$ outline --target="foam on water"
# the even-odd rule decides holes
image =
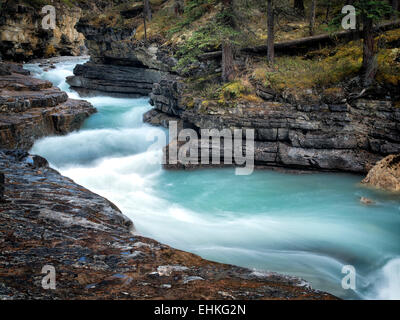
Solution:
[[[164,171],[153,159],[163,156],[160,148],[147,151],[152,142],[147,138],[159,134],[163,129],[151,127],[142,123],[142,114],[151,108],[146,99],[122,99],[106,97],[96,97],[87,99],[100,111],[87,120],[82,130],[62,137],[49,137],[36,142],[31,152],[45,156],[55,168],[78,183],[116,203],[124,213],[133,220],[138,232],[180,249],[191,251],[209,259],[253,268],[300,276],[311,283],[313,287],[330,292],[344,298],[400,299],[400,202],[397,196],[363,188],[358,184],[362,177],[343,174],[322,174],[296,175],[265,171],[259,171],[250,176],[235,176],[233,169],[191,171]],[[78,96],[69,90],[64,78],[71,73],[76,62],[67,62],[46,73],[39,71],[35,65],[28,65],[29,69],[37,72],[37,76],[52,81],[74,97]],[[355,265],[357,272],[357,290],[353,292],[341,289],[341,281],[344,276],[341,272],[343,265]],[[375,206],[368,207],[360,204],[360,196],[372,197],[376,202]]]
[[[378,290],[378,298],[383,299],[400,299],[400,258],[396,258],[398,259],[393,259],[388,262],[383,268],[381,272],[383,277],[382,284],[379,286],[380,290]]]

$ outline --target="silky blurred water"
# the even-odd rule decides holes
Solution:
[[[349,299],[400,299],[400,200],[399,196],[362,187],[359,183],[362,177],[354,175],[318,173],[297,175],[270,171],[257,171],[249,176],[235,176],[233,169],[223,169],[191,171],[166,171],[153,159],[161,159],[161,148],[148,150],[152,142],[149,138],[159,135],[163,130],[142,123],[142,114],[151,108],[147,98],[135,99],[122,99],[106,97],[95,97],[88,100],[100,111],[88,119],[81,130],[62,137],[49,137],[36,142],[31,152],[45,156],[54,168],[82,185],[114,202],[134,223],[139,233],[180,249],[192,252],[212,260],[262,270],[272,271],[301,277],[311,283],[312,287]],[[74,66],[85,61],[78,60],[57,64],[57,68],[44,73],[37,65],[25,65],[37,77],[50,80],[74,98],[78,98],[77,93],[70,91],[64,77],[71,75]],[[342,267],[346,265],[353,265],[357,272],[356,291],[342,289]],[[376,203],[370,207],[359,203],[362,196],[373,199]]]

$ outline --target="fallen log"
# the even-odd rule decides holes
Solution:
[[[285,53],[290,53],[289,50],[295,50],[296,52],[304,50],[304,49],[309,50],[317,48],[320,46],[334,44],[338,41],[350,41],[354,39],[360,38],[362,31],[354,30],[347,30],[345,31],[341,31],[330,34],[324,34],[313,36],[282,42],[275,43],[275,51],[280,52],[285,51]],[[380,25],[376,27],[376,31],[382,32],[397,28],[400,28],[400,20],[386,23]],[[244,48],[240,50],[247,53],[251,53],[260,54],[267,53],[268,47],[266,44],[261,46]]]
[[[222,56],[222,51],[215,51],[211,52],[207,52],[203,54],[202,54],[198,57],[200,61],[201,60],[210,60],[223,57]]]
[[[360,38],[362,30],[347,30],[345,31],[341,31],[330,34],[324,34],[313,36],[282,42],[275,43],[275,49],[276,53],[294,54],[303,53],[318,48],[324,45],[332,45],[339,41],[349,41]],[[268,45],[261,45],[261,46],[241,48],[241,52],[248,54],[253,54],[260,55],[267,54],[268,49]],[[400,19],[395,21],[389,22],[380,25],[376,27],[376,31],[382,32],[398,28],[400,28]],[[223,52],[219,51],[205,53],[199,56],[199,60],[208,60],[221,58]]]

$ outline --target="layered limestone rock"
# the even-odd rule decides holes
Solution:
[[[110,18],[106,27],[98,22],[103,20],[90,19],[85,17],[77,25],[78,30],[84,34],[92,60],[84,66],[77,66],[72,77],[67,80],[80,93],[88,95],[105,93],[109,95],[128,96],[147,95],[151,90],[150,101],[155,109],[144,116],[146,122],[156,125],[168,126],[168,121],[177,120],[181,128],[208,129],[255,129],[255,165],[285,167],[304,169],[366,173],[378,160],[389,154],[400,152],[400,112],[391,101],[386,101],[387,94],[383,90],[377,95],[358,94],[359,87],[355,88],[356,94],[351,91],[346,98],[341,94],[323,94],[318,101],[303,100],[304,92],[298,92],[299,96],[286,96],[256,85],[257,101],[260,97],[263,102],[246,101],[237,101],[233,105],[222,107],[212,101],[203,101],[185,90],[184,86],[191,80],[176,68],[173,45],[162,45],[154,38],[145,43],[134,38],[142,19],[133,19],[131,25],[120,25]],[[206,62],[200,62],[193,74],[205,76],[220,71],[218,64],[211,63],[208,68]],[[140,12],[139,5],[132,7],[128,15],[137,18]],[[239,66],[245,68],[245,57],[237,57]],[[192,102],[188,104],[186,99],[189,94]],[[179,78],[176,73],[180,74],[183,78]]]
[[[67,81],[75,91],[79,92],[81,96],[107,95],[117,97],[139,97],[148,95],[152,90],[153,84],[161,80],[163,72],[157,70],[127,66],[99,64],[89,62],[83,65],[77,65],[74,70],[74,76],[68,77]]]
[[[157,83],[175,66],[176,61],[170,53],[168,48],[162,47],[156,43],[147,43],[135,40],[136,29],[138,25],[133,21],[129,28],[125,27],[114,27],[97,25],[82,18],[76,28],[85,35],[87,47],[91,58],[89,62],[82,66],[77,66],[74,71],[74,76],[68,78],[67,82],[79,93],[87,96],[92,95],[105,94],[120,97],[135,97],[148,95],[152,90],[153,83]],[[134,16],[139,15],[141,11],[132,10],[129,14]],[[121,12],[122,15],[126,13]]]
[[[399,128],[400,112],[391,101],[385,101],[381,94],[374,100],[369,96],[350,95],[350,97],[322,96],[320,101],[303,101],[294,97],[279,96],[274,92],[258,89],[257,93],[263,102],[239,101],[233,106],[224,107],[193,97],[189,105],[185,99],[185,83],[187,79],[174,75],[174,64],[172,54],[155,43],[145,45],[139,41],[132,40],[135,29],[129,30],[102,29],[81,21],[78,28],[85,34],[92,57],[90,62],[75,69],[75,75],[67,81],[81,93],[89,94],[106,92],[108,94],[134,96],[147,93],[151,86],[150,101],[155,109],[144,116],[145,121],[155,125],[168,126],[168,121],[177,120],[181,128],[208,129],[255,129],[255,163],[260,166],[287,167],[291,168],[366,173],[379,160],[388,154],[400,152],[400,135]],[[100,39],[101,30],[109,35]],[[176,164],[180,169],[182,164]]]
[[[32,78],[26,75],[27,71],[16,65],[12,65],[0,64],[7,72],[0,79],[0,148],[16,148],[27,149],[31,148],[35,140],[42,137],[50,135],[62,135],[79,129],[87,117],[96,112],[92,105],[86,101],[69,99],[66,93],[52,86],[51,82]]]
[[[201,129],[255,129],[255,165],[285,167],[303,169],[351,171],[349,172],[365,173],[379,160],[386,155],[400,152],[400,110],[389,101],[379,101],[358,99],[345,101],[340,103],[327,103],[307,104],[280,101],[248,102],[239,102],[233,107],[226,107],[216,106],[209,102],[194,98],[194,105],[188,106],[182,101],[183,82],[176,77],[169,76],[153,86],[150,103],[156,108],[153,112],[159,120],[163,115],[176,117],[200,130]],[[148,115],[143,118],[151,123]]]
[[[155,41],[146,42],[135,39],[136,30],[143,22],[140,16],[143,11],[139,10],[132,13],[133,16],[137,16],[139,20],[133,20],[129,27],[122,27],[97,25],[92,21],[88,21],[84,16],[79,22],[75,28],[86,37],[86,43],[92,63],[97,64],[107,64],[154,69],[167,72],[172,70],[177,62],[168,46],[162,46]],[[124,12],[119,13],[124,17]]]
[[[4,200],[0,202],[0,299],[179,299],[336,299],[328,294],[313,290],[303,281],[297,278],[270,273],[255,272],[247,269],[203,260],[198,256],[175,249],[135,234],[133,224],[114,204],[82,187],[50,168],[45,159],[18,150],[10,151],[0,150],[0,166],[5,175],[5,183],[0,185],[4,190]],[[56,271],[56,290],[44,290],[42,286],[42,267],[51,265]]]
[[[400,154],[395,155],[390,155],[386,157],[377,163],[369,172],[366,178],[362,182],[362,183],[379,188],[385,190],[395,192],[400,192]]]
[[[66,5],[61,1],[54,1],[50,4],[56,8],[56,28],[46,30],[42,28],[42,20],[45,15],[41,13],[42,7],[33,5],[27,1],[19,1],[7,1],[2,3],[0,23],[0,53],[4,59],[16,61],[26,61],[35,58],[49,57],[55,55],[81,55],[85,52],[86,48],[84,44],[84,36],[75,29],[75,26],[79,20],[82,14],[82,10],[77,7],[70,7]]]

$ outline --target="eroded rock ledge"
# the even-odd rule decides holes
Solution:
[[[31,148],[35,140],[42,137],[50,135],[60,135],[69,133],[80,128],[87,117],[97,111],[90,103],[85,101],[69,99],[66,93],[52,86],[51,82],[32,78],[27,71],[22,69],[19,65],[2,63],[0,66],[1,71],[0,78],[0,147],[9,149],[16,148],[27,149]]]
[[[134,228],[132,222],[120,213],[117,207],[105,199],[76,184],[49,167],[45,159],[30,155],[23,151],[12,151],[0,150],[0,166],[5,173],[4,197],[0,203],[0,299],[204,299],[335,299],[332,295],[312,290],[300,279],[269,273],[256,272],[243,268],[206,261],[195,255],[174,249],[150,239],[133,234]],[[44,276],[41,272],[43,265],[53,265],[56,271],[56,290],[43,290],[41,283]]]
[[[233,107],[224,107],[215,106],[210,102],[195,98],[192,106],[185,103],[183,95],[184,83],[178,77],[170,75],[154,85],[150,102],[155,108],[144,116],[144,121],[157,125],[166,125],[171,118],[183,122],[185,126],[199,129],[255,129],[255,163],[260,166],[318,170],[323,171],[342,171],[360,173],[366,173],[381,159],[390,154],[400,152],[400,109],[389,101],[362,98],[313,103],[279,100],[258,102],[240,101]],[[178,163],[176,168],[182,168],[182,164]]]
[[[103,29],[81,20],[77,27],[88,39],[87,43],[91,56],[91,61],[83,66],[77,66],[69,82],[79,92],[88,94],[106,92],[110,94],[133,96],[150,93],[150,102],[155,108],[144,116],[144,120],[150,124],[167,126],[170,120],[178,121],[181,127],[195,128],[199,133],[201,129],[255,129],[255,165],[263,167],[280,167],[304,170],[331,171],[341,171],[365,174],[380,160],[387,155],[400,152],[400,110],[392,100],[388,99],[385,91],[381,88],[374,93],[363,89],[353,79],[336,92],[320,94],[316,99],[313,90],[299,90],[298,94],[279,93],[257,86],[256,99],[235,102],[226,106],[218,105],[217,101],[205,100],[192,95],[189,88],[191,80],[183,75],[177,75],[174,66],[173,49],[154,42],[146,45],[133,39],[134,27],[130,30]],[[209,61],[203,63],[198,67],[198,71],[205,74],[216,65]],[[179,162],[166,168],[194,168],[196,164],[187,166]]]
[[[90,56],[90,61],[83,65],[78,65],[74,70],[74,76],[68,77],[67,82],[77,91],[82,95],[86,96],[97,95],[105,95],[119,97],[135,97],[146,96],[150,94],[154,83],[158,83],[173,67],[177,62],[171,55],[168,48],[160,46],[156,44],[146,44],[140,41],[136,41],[132,38],[137,30],[138,25],[134,24],[128,28],[116,29],[104,26],[96,26],[82,18],[77,25],[77,30],[85,35],[86,41]],[[132,12],[135,16],[139,12]]]
[[[400,154],[395,155],[390,155],[386,157],[377,163],[369,172],[367,176],[363,181],[364,184],[368,185],[385,190],[395,192],[400,192]]]
[[[67,81],[75,91],[79,92],[81,96],[107,95],[117,97],[140,97],[148,95],[152,91],[153,83],[159,82],[164,72],[147,68],[141,68],[129,66],[123,66],[100,64],[94,64],[89,62],[82,65],[77,65],[74,70],[74,76],[68,77]]]

